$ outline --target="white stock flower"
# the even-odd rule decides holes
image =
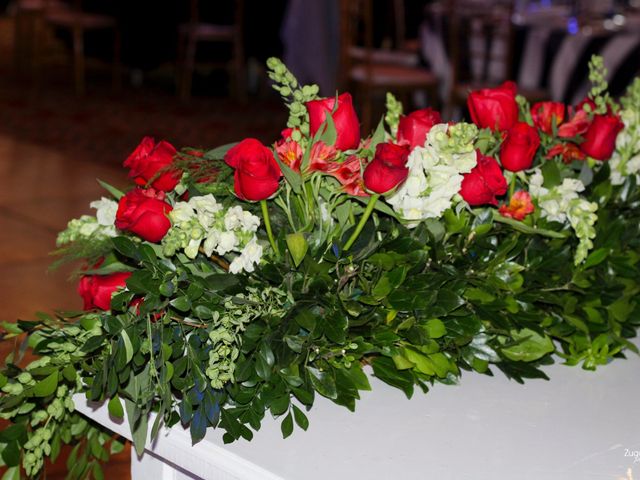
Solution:
[[[116,219],[116,215],[118,208],[118,204],[116,201],[103,197],[99,200],[97,200],[90,203],[90,207],[96,210],[96,215],[97,221],[99,225],[112,227],[114,224]]]
[[[172,211],[169,213],[169,217],[173,225],[185,223],[192,219],[195,215],[195,211],[191,204],[184,202],[177,202],[174,207]]]
[[[229,231],[225,231],[220,233],[218,240],[217,249],[217,253],[223,256],[227,253],[233,251],[238,244],[238,239],[234,232]]]
[[[229,267],[230,273],[236,274],[245,271],[249,273],[255,271],[255,265],[259,263],[262,256],[263,250],[262,246],[257,241],[256,237],[254,236],[243,249],[240,255],[233,259]]]
[[[210,228],[216,220],[219,212],[223,209],[222,205],[220,205],[212,194],[206,194],[208,195],[192,197],[188,203],[194,208],[198,220],[204,229]]]
[[[442,136],[447,134],[448,124],[440,124],[433,126],[427,137],[426,146],[414,148],[409,157],[407,164],[409,171],[408,178],[393,195],[387,198],[388,203],[407,220],[414,221],[407,226],[412,227],[417,225],[417,221],[429,218],[439,218],[453,203],[454,196],[459,192],[463,178],[462,174],[470,172],[477,164],[476,151],[465,151],[458,153],[454,153],[438,150],[437,145],[442,145]]]

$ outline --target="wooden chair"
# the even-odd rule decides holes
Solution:
[[[193,74],[196,64],[196,52],[198,43],[205,42],[229,44],[232,50],[232,57],[230,62],[217,62],[209,63],[214,67],[226,68],[230,71],[231,77],[230,85],[234,97],[244,102],[246,96],[244,51],[243,42],[243,30],[244,0],[235,0],[234,23],[227,25],[202,22],[200,18],[199,0],[190,0],[190,19],[188,23],[179,25],[178,30],[179,39],[178,50],[178,94],[183,99],[188,99],[191,94]]]
[[[404,39],[404,5],[402,0],[391,0],[394,19],[394,35],[392,48],[374,48],[373,15],[372,0],[341,0],[341,36],[340,69],[341,77],[338,82],[343,90],[352,87],[361,104],[361,117],[364,132],[368,132],[372,128],[373,105],[373,94],[377,92],[392,91],[397,94],[406,102],[412,92],[421,91],[428,93],[430,100],[437,99],[437,77],[419,64],[420,60],[414,44]]]
[[[495,87],[512,77],[514,30],[512,20],[514,2],[505,2],[497,3],[489,9],[479,3],[450,0],[446,12],[448,24],[450,52],[450,85],[446,110],[447,117],[451,118],[457,108],[466,104],[468,93],[473,90]],[[543,90],[518,91],[532,102],[548,98],[547,92]]]
[[[120,88],[121,75],[120,68],[120,35],[115,17],[104,14],[88,13],[82,9],[82,0],[74,0],[73,4],[64,4],[55,0],[43,0],[41,9],[42,25],[37,34],[35,60],[37,71],[49,61],[47,49],[51,28],[60,29],[70,31],[72,44],[72,58],[75,90],[78,95],[84,95],[86,89],[85,74],[87,59],[85,53],[85,33],[90,31],[111,30],[113,34],[113,55],[112,76],[113,86],[116,90]],[[36,81],[43,75],[36,73]]]

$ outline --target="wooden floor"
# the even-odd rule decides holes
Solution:
[[[26,144],[0,134],[0,320],[31,319],[36,311],[51,311],[55,309],[76,309],[82,307],[74,285],[68,283],[69,269],[52,272],[47,271],[52,259],[49,254],[55,247],[56,233],[64,228],[69,219],[90,212],[88,202],[101,196],[104,192],[94,179],[99,178],[117,185],[126,185],[125,171],[119,168],[84,161],[80,158],[71,158],[43,147]],[[130,451],[128,447],[125,452],[113,458],[105,468],[105,479],[130,479],[129,462]],[[66,471],[63,454],[58,464],[49,469],[46,479],[63,479]],[[0,358],[4,358],[12,345],[0,344]]]

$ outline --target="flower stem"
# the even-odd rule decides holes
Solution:
[[[515,191],[517,177],[516,179],[516,173],[512,173],[509,188],[509,199],[511,199],[512,198]]]
[[[380,196],[379,194],[373,194],[370,198],[365,210],[356,228],[347,242],[344,246],[343,251],[347,252],[358,237],[371,214],[375,205],[377,201]]]
[[[260,201],[265,226],[270,243],[275,253],[279,258],[280,254],[277,245],[273,236],[268,209],[266,201],[264,199]]]

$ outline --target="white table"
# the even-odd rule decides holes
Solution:
[[[132,452],[132,476],[134,480],[204,479],[211,480],[252,479],[280,479],[331,480],[335,479],[536,480],[640,480],[640,406],[640,358],[630,352],[627,360],[618,360],[594,372],[558,365],[545,368],[552,381],[532,380],[523,386],[508,380],[499,372],[493,377],[465,373],[459,386],[436,385],[426,396],[418,392],[408,401],[401,392],[372,378],[373,391],[364,393],[354,414],[320,397],[308,416],[311,424],[307,433],[297,429],[286,441],[281,438],[280,422],[267,418],[251,442],[241,441],[224,446],[221,431],[210,431],[202,442],[191,448],[189,433],[178,426],[162,433],[154,445],[150,445],[140,461]],[[108,416],[106,405],[93,410],[81,396],[76,396],[76,404],[82,413],[130,439],[128,425],[114,423]]]

